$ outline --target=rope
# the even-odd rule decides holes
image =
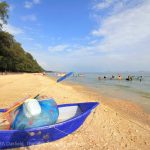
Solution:
[[[80,133],[84,130],[85,130],[89,127],[93,120],[96,112],[97,108],[91,113],[93,114],[92,118],[88,124],[86,125],[88,126],[83,126],[82,124],[82,126],[79,130],[74,133],[72,133],[73,137],[75,135],[73,134]],[[71,133],[68,133],[55,127],[53,128],[60,132],[66,135],[69,135]]]
[[[59,129],[55,127],[53,128],[55,129],[66,135],[68,135],[70,134],[66,132]]]

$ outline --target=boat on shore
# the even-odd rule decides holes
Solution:
[[[45,143],[55,141],[64,137],[70,134],[76,130],[83,124],[85,120],[88,116],[99,103],[97,102],[86,102],[84,103],[63,104],[59,105],[58,104],[59,116],[56,124],[47,126],[45,126],[34,128],[23,130],[0,130],[0,149],[5,149],[12,148],[23,147]],[[6,111],[8,109],[0,109],[1,114],[2,113]]]

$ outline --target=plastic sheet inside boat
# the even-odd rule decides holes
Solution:
[[[11,129],[17,129],[22,130],[31,128],[40,127],[42,126],[55,124],[58,118],[59,114],[59,110],[58,110],[56,102],[52,99],[50,100],[39,101],[41,108],[42,111],[41,112],[38,116],[36,116],[29,118],[25,116],[27,115],[25,115],[23,110],[23,106],[20,107],[11,113],[11,117],[14,118],[13,123],[12,121]]]

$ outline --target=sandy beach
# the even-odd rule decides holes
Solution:
[[[54,142],[37,145],[28,147],[28,149],[39,150],[41,149],[60,150],[88,150],[92,149],[97,150],[120,150],[124,149],[131,150],[150,150],[150,115],[145,113],[144,112],[141,107],[138,106],[129,102],[121,101],[116,99],[104,97],[97,93],[79,85],[73,85],[61,83],[56,83],[54,79],[40,74],[13,74],[11,75],[0,75],[0,107],[5,108],[17,100],[24,97],[28,95],[34,96],[39,93],[46,96],[54,98],[58,104],[67,103],[72,103],[90,101],[99,101],[100,103],[95,112],[96,113],[91,114],[81,128],[80,128],[75,132],[64,138]],[[25,148],[18,148],[21,149],[27,149]]]

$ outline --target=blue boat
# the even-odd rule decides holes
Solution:
[[[57,82],[60,82],[64,80],[73,74],[73,72],[70,72],[66,74],[57,80]]]
[[[83,124],[85,120],[88,116],[99,103],[97,102],[87,102],[83,103],[65,104],[58,105],[59,113],[59,117],[57,123],[53,125],[46,126],[35,128],[23,130],[0,130],[0,149],[12,148],[23,147],[32,145],[36,145],[42,143],[51,142],[62,138],[70,134],[76,130]],[[0,109],[0,112],[4,112],[7,110],[5,109]]]

